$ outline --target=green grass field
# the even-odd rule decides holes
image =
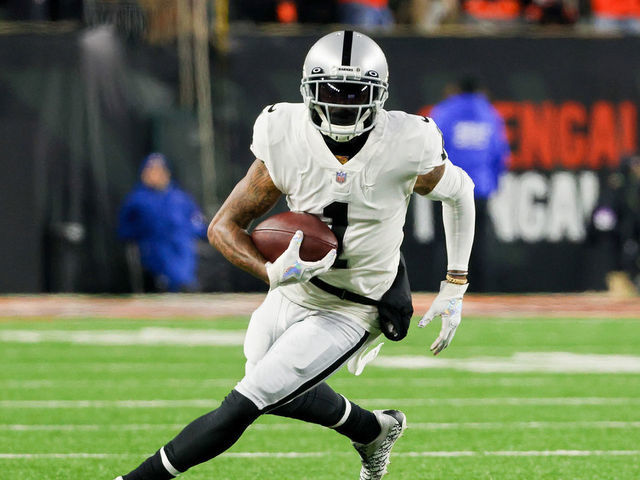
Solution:
[[[407,414],[409,428],[395,447],[387,479],[490,479],[637,480],[640,470],[640,319],[523,318],[501,319],[466,317],[451,347],[419,368],[406,368],[426,357],[440,325],[421,330],[414,326],[405,342],[383,346],[380,363],[368,366],[360,378],[341,370],[328,381],[335,389],[367,408],[399,408]],[[243,374],[243,354],[237,340],[248,321],[246,317],[209,320],[8,319],[0,322],[0,478],[9,480],[106,479],[125,473],[175,435],[185,423],[215,407]],[[196,480],[311,479],[315,480],[358,479],[359,459],[347,440],[331,430],[267,415],[257,421],[228,453],[185,474],[181,478]],[[225,330],[233,346],[186,345],[189,332],[206,342],[206,334]]]

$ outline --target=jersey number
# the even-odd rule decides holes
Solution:
[[[348,204],[341,202],[333,202],[325,207],[323,210],[323,216],[331,219],[331,229],[336,237],[338,242],[337,254],[337,258],[332,268],[344,269],[348,268],[347,261],[346,259],[341,259],[340,257],[343,252],[343,243],[346,230],[348,226]]]

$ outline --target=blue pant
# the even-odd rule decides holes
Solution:
[[[387,8],[377,8],[368,6],[358,3],[342,3],[338,5],[339,22],[356,26],[371,27],[384,27],[389,28],[394,25],[394,20],[391,11]]]
[[[622,18],[603,16],[594,16],[593,20],[593,24],[596,31],[605,33],[618,32],[626,34],[633,34],[637,35],[640,34],[640,19],[636,18]]]

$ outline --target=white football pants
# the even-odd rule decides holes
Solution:
[[[245,376],[236,386],[237,391],[252,401],[259,409],[268,411],[290,401],[320,383],[337,370],[365,343],[369,334],[352,320],[335,312],[309,310],[290,301],[280,293],[279,288],[270,291],[261,305],[252,315],[244,343],[244,352],[246,359]]]

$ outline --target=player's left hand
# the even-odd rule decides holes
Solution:
[[[288,247],[273,263],[269,262],[265,264],[270,285],[270,290],[282,285],[307,282],[314,276],[327,272],[333,264],[337,255],[336,249],[332,249],[320,260],[313,262],[300,260],[300,250],[304,234],[300,229],[293,236]]]
[[[442,321],[442,325],[439,336],[433,343],[430,348],[435,356],[450,344],[461,321],[462,303],[462,298],[468,287],[468,283],[463,285],[454,284],[443,280],[440,285],[440,291],[427,312],[422,318],[418,324],[421,328],[426,326],[437,316],[441,316]]]

